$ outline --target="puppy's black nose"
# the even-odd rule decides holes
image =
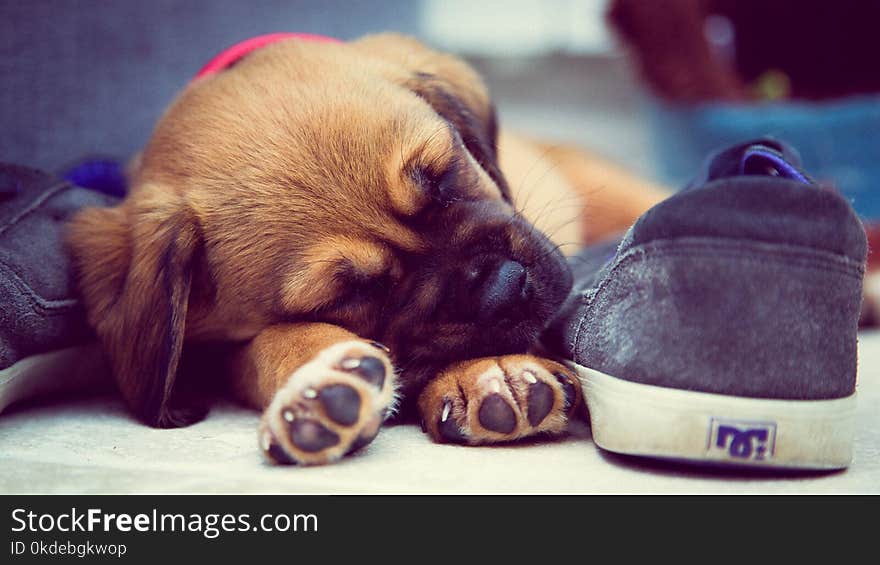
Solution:
[[[528,275],[525,269],[519,262],[505,260],[491,270],[479,292],[478,307],[478,315],[481,320],[488,320],[494,318],[502,317],[506,314],[513,314],[512,309],[525,300],[528,283]]]

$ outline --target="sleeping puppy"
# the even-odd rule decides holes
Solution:
[[[310,464],[332,462],[370,442],[400,401],[419,416],[426,431],[437,441],[477,444],[506,441],[541,433],[561,433],[581,405],[580,385],[574,375],[558,362],[527,354],[571,289],[571,275],[557,242],[581,242],[626,226],[664,194],[597,160],[570,149],[547,147],[497,132],[493,107],[483,82],[467,64],[398,35],[376,35],[345,44],[283,40],[254,51],[228,70],[200,79],[187,86],[162,117],[132,173],[132,191],[118,207],[82,211],[71,224],[70,243],[89,320],[100,339],[121,392],[134,414],[153,427],[190,425],[205,414],[203,391],[223,381],[240,400],[263,412],[259,433],[260,448],[276,462]],[[614,206],[590,205],[606,213],[565,227],[550,204],[571,201],[580,214],[586,189],[611,187]],[[538,193],[530,190],[526,176],[536,168],[543,172]],[[556,232],[556,244],[541,231]]]

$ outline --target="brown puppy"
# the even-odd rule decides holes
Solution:
[[[589,203],[611,222],[586,221],[594,230],[577,235],[553,218],[537,227],[557,231],[561,242],[594,237],[625,226],[664,194],[613,168],[570,150],[550,150],[514,137],[498,135],[493,108],[483,82],[467,64],[398,35],[377,35],[346,44],[282,41],[255,51],[230,69],[188,85],[160,120],[133,173],[131,194],[116,208],[85,210],[72,222],[70,240],[90,321],[100,338],[123,396],[139,418],[155,427],[189,425],[205,414],[200,392],[224,377],[239,398],[264,412],[259,436],[262,449],[278,462],[320,463],[332,461],[372,440],[400,397],[418,410],[425,427],[434,439],[474,444],[509,440],[541,432],[562,432],[581,399],[576,377],[556,362],[526,354],[570,290],[571,276],[560,250],[526,218],[553,203],[595,189],[614,198],[615,206]],[[514,204],[512,187],[528,190],[527,173],[549,157],[558,170],[541,180],[541,192],[523,212]]]

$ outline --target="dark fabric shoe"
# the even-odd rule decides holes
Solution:
[[[112,197],[75,186],[40,171],[20,166],[0,163],[0,306],[0,409],[24,394],[24,390],[39,392],[45,380],[56,373],[62,378],[74,380],[80,370],[93,363],[83,360],[81,347],[92,343],[95,339],[86,321],[85,314],[75,295],[73,278],[64,242],[64,222],[83,206],[105,206],[116,202]]]
[[[575,260],[576,290],[546,335],[546,347],[579,365],[596,445],[613,452],[706,462],[801,468],[843,468],[850,463],[854,421],[858,324],[867,247],[864,228],[848,202],[831,189],[818,187],[800,168],[796,154],[779,141],[761,140],[727,149],[712,156],[692,184],[645,213],[619,241],[590,249]]]

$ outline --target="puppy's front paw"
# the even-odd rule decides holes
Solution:
[[[559,363],[528,355],[512,355],[503,357],[481,359],[460,363],[449,368],[428,385],[420,397],[419,406],[424,428],[436,441],[474,445],[509,441],[541,433],[555,434],[565,431],[568,419],[583,405],[580,383],[572,372]]]
[[[385,348],[379,344],[357,341],[351,341],[336,344],[321,351],[317,357],[292,373],[285,386],[278,391],[263,415],[259,431],[260,448],[274,462],[288,464],[318,464],[331,462],[370,443],[378,433],[383,421],[394,408],[396,378]]]

